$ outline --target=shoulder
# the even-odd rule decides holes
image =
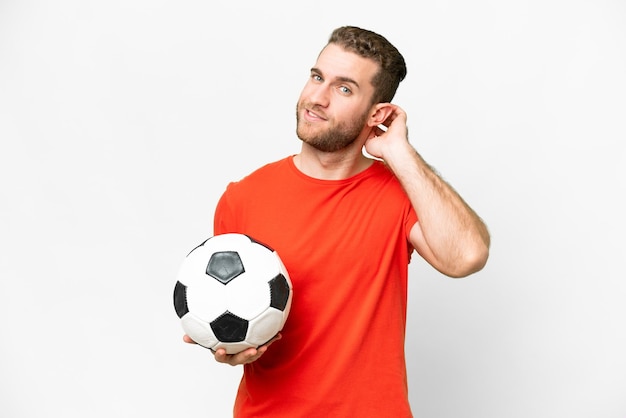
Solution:
[[[268,163],[260,167],[238,180],[232,182],[228,185],[228,189],[237,188],[244,188],[255,187],[260,183],[265,183],[274,179],[284,176],[289,169],[290,161],[292,157],[290,156],[274,162]]]
[[[292,159],[292,155],[279,160],[272,162],[266,164],[260,167],[253,171],[249,174],[242,178],[239,182],[254,180],[258,178],[269,177],[283,174],[289,169]]]

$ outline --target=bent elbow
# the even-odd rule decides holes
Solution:
[[[489,257],[489,246],[483,245],[471,251],[465,252],[453,269],[446,274],[453,278],[463,278],[471,275],[483,269],[485,266]]]

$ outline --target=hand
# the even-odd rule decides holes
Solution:
[[[410,146],[408,140],[408,130],[406,125],[407,117],[406,113],[398,106],[389,103],[387,104],[381,104],[381,110],[385,111],[386,117],[381,124],[388,129],[382,130],[379,126],[374,126],[371,131],[368,138],[365,143],[365,150],[371,155],[378,158],[385,159],[393,147],[399,146],[403,147]],[[401,149],[406,150],[406,148]]]
[[[279,333],[268,342],[265,344],[257,348],[249,348],[241,352],[233,354],[226,354],[226,350],[222,348],[217,349],[214,354],[216,361],[234,366],[242,364],[252,363],[262,356],[267,350],[272,343],[282,338],[282,335]],[[197,344],[187,334],[182,337],[184,342],[192,344]]]

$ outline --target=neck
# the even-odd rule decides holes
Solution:
[[[366,169],[372,164],[372,160],[363,155],[361,149],[347,149],[332,153],[322,152],[303,142],[301,153],[294,156],[294,163],[299,170],[305,174],[311,177],[323,180],[339,180],[351,177],[361,172]]]

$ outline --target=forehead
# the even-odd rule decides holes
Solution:
[[[341,46],[330,43],[323,49],[318,57],[315,67],[321,71],[324,78],[328,80],[335,79],[351,79],[356,81],[360,87],[371,86],[371,82],[378,69],[378,64],[373,60],[359,56],[356,53],[345,50]]]

